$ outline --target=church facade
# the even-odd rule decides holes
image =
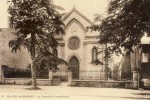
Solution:
[[[104,75],[105,70],[104,65],[96,65],[93,63],[92,62],[97,59],[104,61],[103,59],[104,57],[104,53],[97,55],[98,52],[103,50],[105,47],[105,45],[100,45],[99,46],[97,37],[99,34],[100,33],[96,32],[87,31],[87,27],[92,25],[93,23],[76,9],[77,8],[73,8],[70,12],[63,17],[63,21],[65,25],[65,32],[66,32],[64,36],[62,36],[58,35],[54,37],[58,40],[59,44],[58,49],[57,47],[58,53],[58,57],[63,59],[67,61],[73,72],[73,79],[105,79]]]

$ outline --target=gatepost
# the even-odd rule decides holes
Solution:
[[[49,79],[51,82],[52,85],[53,75],[53,70],[49,70]]]
[[[1,66],[0,68],[0,82],[4,82],[4,72]]]
[[[72,80],[72,71],[68,71],[68,85],[71,86]]]
[[[138,88],[139,82],[139,72],[137,71],[133,71],[133,84],[134,88]]]

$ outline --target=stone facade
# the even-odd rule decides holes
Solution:
[[[97,66],[91,63],[92,61],[92,50],[94,47],[97,48],[98,51],[97,52],[104,49],[104,45],[99,45],[98,42],[97,36],[100,34],[97,32],[86,31],[86,27],[91,26],[93,23],[89,20],[83,15],[75,8],[73,8],[63,19],[63,21],[65,25],[65,32],[66,32],[64,36],[60,36],[60,35],[55,36],[59,42],[58,53],[58,56],[63,59],[67,61],[69,63],[70,67],[77,67],[79,68],[74,68],[73,73],[74,75],[73,75],[75,79],[104,79],[104,66],[100,66],[100,65]],[[99,54],[97,58],[103,58],[104,54]],[[76,62],[72,63],[73,59],[76,59]],[[74,41],[70,39],[74,38]],[[61,49],[60,51],[59,49],[60,47]],[[72,46],[74,47],[71,47]],[[76,65],[73,65],[74,64]]]

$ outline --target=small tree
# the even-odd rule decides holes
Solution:
[[[58,7],[53,4],[50,3],[49,0],[11,0],[11,3],[8,11],[11,16],[12,20],[13,23],[11,23],[14,27],[16,31],[15,33],[12,33],[16,36],[15,39],[14,39],[9,42],[9,46],[12,48],[12,52],[17,52],[15,51],[20,50],[20,46],[22,45],[26,47],[30,53],[31,55],[32,62],[31,66],[32,78],[32,88],[35,89],[37,88],[36,77],[36,67],[34,63],[33,63],[39,50],[40,49],[46,50],[48,47],[52,48],[57,47],[58,44],[54,37],[54,35],[55,33],[62,34],[64,33],[63,26],[64,25],[62,21],[61,20],[61,16],[57,10],[54,8],[60,8],[62,7]]]

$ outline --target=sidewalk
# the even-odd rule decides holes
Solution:
[[[94,88],[76,87],[52,86],[38,86],[42,89],[40,90],[25,90],[31,86],[27,86],[19,85],[20,86],[14,85],[0,85],[0,100],[81,100],[87,99],[85,100],[150,100],[150,91],[146,90],[135,90],[125,89],[107,88]]]

